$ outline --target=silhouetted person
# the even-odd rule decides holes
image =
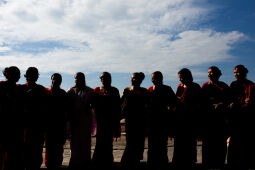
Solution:
[[[4,76],[6,77],[6,81],[0,82],[0,131],[1,135],[0,144],[0,152],[1,156],[0,165],[0,169],[9,170],[15,169],[16,170],[20,170],[24,169],[24,161],[23,157],[24,151],[24,126],[23,121],[24,111],[22,102],[23,100],[23,95],[21,87],[16,84],[20,78],[20,71],[15,65],[10,67],[6,67],[3,71]]]
[[[202,161],[203,165],[207,168],[223,168],[225,162],[227,150],[227,120],[228,106],[230,99],[230,87],[225,83],[218,80],[222,74],[218,67],[213,66],[208,69],[208,75],[209,81],[203,84],[202,88],[203,96],[204,94],[205,111],[203,114],[203,122],[204,126],[202,127],[204,131],[203,133],[202,148]]]
[[[177,110],[175,124],[175,133],[174,146],[173,165],[178,168],[183,167],[190,167],[194,165],[196,161],[197,153],[196,148],[198,132],[198,127],[201,103],[202,98],[200,86],[196,83],[193,82],[193,78],[191,73],[189,69],[184,68],[178,72],[178,76],[181,83],[178,87],[176,92],[177,100]]]
[[[172,116],[172,112],[175,106],[176,102],[176,97],[171,87],[163,84],[163,76],[161,72],[157,71],[152,74],[151,79],[154,85],[148,89],[150,93],[151,98],[150,105],[149,124],[148,147],[148,165],[152,168],[168,168],[168,151],[167,147],[168,141],[168,136],[172,133],[169,131],[173,128],[169,126],[171,126],[173,121],[171,117]]]
[[[45,129],[45,115],[47,112],[47,93],[46,88],[41,85],[35,83],[38,79],[39,75],[38,69],[34,67],[29,67],[24,75],[27,81],[27,84],[22,85],[25,95],[25,107],[26,111],[25,122],[25,164],[26,170],[39,170],[42,163],[42,154],[44,141]]]
[[[113,161],[113,138],[117,138],[120,137],[120,97],[118,89],[112,86],[111,85],[111,75],[107,72],[103,72],[100,77],[102,85],[101,87],[96,87],[94,91],[94,99],[93,106],[95,113],[97,125],[96,142],[95,150],[93,156],[93,162],[96,167],[106,168],[111,168]]]
[[[91,105],[93,94],[93,89],[87,86],[85,82],[85,75],[79,71],[75,76],[75,86],[68,90],[68,95],[71,106],[69,118],[70,119],[71,137],[71,156],[69,166],[74,169],[80,169],[89,167],[91,162],[91,109]]]
[[[140,162],[143,158],[144,146],[145,137],[147,110],[149,98],[149,94],[148,90],[140,86],[145,76],[143,73],[136,73],[132,73],[131,84],[133,86],[125,88],[123,94],[122,98],[123,104],[123,112],[126,122],[125,131],[126,129],[126,147],[123,155],[121,160],[122,166],[130,168],[135,168],[139,166]]]
[[[233,95],[233,102],[230,106],[232,111],[231,114],[231,137],[229,145],[228,158],[228,163],[231,168],[237,168],[247,169],[251,167],[255,168],[255,154],[254,156],[255,146],[254,124],[255,122],[254,115],[255,111],[254,107],[255,99],[254,93],[255,95],[254,83],[246,78],[248,71],[243,65],[237,65],[234,69],[234,75],[237,81],[233,81],[230,86],[231,90],[231,94]]]
[[[61,89],[60,86],[62,82],[62,76],[58,73],[54,73],[51,77],[51,87],[47,89],[48,95],[49,110],[47,114],[47,121],[45,125],[46,127],[46,153],[45,157],[46,159],[45,163],[48,169],[52,169],[54,170],[59,169],[62,164],[63,158],[63,146],[65,143],[65,137],[67,110],[67,95],[65,91],[66,90]]]

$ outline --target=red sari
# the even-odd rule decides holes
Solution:
[[[203,135],[202,154],[202,164],[208,168],[223,168],[224,166],[227,150],[227,136],[228,138],[227,129],[227,125],[228,119],[227,115],[228,111],[227,107],[229,103],[230,99],[230,89],[228,85],[223,82],[219,82],[212,84],[211,82],[207,82],[202,86],[202,90],[204,98],[205,111],[203,115],[203,127],[204,131]],[[218,107],[215,107],[215,104],[219,104]]]
[[[48,104],[49,107],[48,112],[46,115],[46,122],[45,126],[46,130],[46,142],[45,140],[46,146],[45,163],[47,167],[47,168],[56,169],[60,167],[62,165],[63,157],[64,146],[66,137],[65,136],[66,131],[67,107],[68,102],[67,101],[67,94],[64,90],[59,88],[55,89],[51,87],[51,88],[47,89],[48,97],[47,96],[48,102],[47,100]]]
[[[104,167],[102,168],[108,167],[110,168],[112,164],[114,159],[113,156],[113,138],[115,137],[119,137],[120,135],[120,110],[121,112],[120,103],[120,97],[118,89],[114,87],[110,87],[110,88],[106,90],[100,87],[96,87],[94,91],[94,96],[92,104],[92,106],[94,109],[96,118],[97,128],[96,139],[96,143],[95,150],[93,156],[93,161],[97,167]]]
[[[172,111],[169,111],[170,107],[174,107],[176,103],[176,98],[175,94],[170,86],[162,85],[157,87],[153,86],[148,89],[150,93],[150,102],[149,123],[148,146],[148,163],[151,168],[166,168],[168,165],[168,150],[167,152],[168,136],[173,134],[171,133],[172,129],[173,121]]]
[[[122,110],[122,114],[123,114],[126,121],[125,127],[126,133],[126,147],[123,155],[121,161],[124,167],[125,166],[132,168],[136,168],[138,167],[140,162],[143,158],[144,146],[145,139],[146,123],[146,119],[148,111],[147,108],[148,108],[149,98],[149,93],[147,89],[140,87],[138,88],[140,89],[132,90],[132,89],[128,87],[129,88],[125,88],[123,93],[122,100],[123,101],[122,106],[123,106]]]
[[[255,145],[254,147],[255,139],[254,131],[255,127],[254,125],[255,123],[254,115],[255,109],[254,110],[255,102],[255,86],[253,82],[246,79],[242,81],[236,81],[232,82],[230,86],[233,97],[233,108],[231,114],[231,138],[229,146],[228,160],[228,164],[232,167],[255,168]]]
[[[0,148],[0,169],[6,169],[4,168],[11,169],[20,170],[24,169],[24,105],[24,99],[23,92],[21,86],[14,84],[9,84],[7,80],[4,82],[0,82],[0,129],[1,133]]]
[[[200,121],[199,122],[200,117],[202,96],[200,86],[193,82],[186,86],[182,84],[178,86],[176,94],[177,98],[177,110],[175,122],[175,130],[176,128],[174,143],[174,149],[173,162],[172,160],[174,166],[180,167],[184,166],[189,167],[193,166],[195,164],[196,160],[197,153],[196,148],[198,132]]]

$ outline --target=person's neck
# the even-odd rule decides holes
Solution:
[[[51,86],[51,89],[55,90],[59,90],[60,88],[60,86]]]
[[[100,87],[106,90],[109,90],[111,87],[111,85],[103,85]]]
[[[237,79],[238,82],[243,82],[247,79],[245,78],[240,78],[242,79]]]
[[[27,84],[29,87],[33,87],[36,86],[36,82],[29,82],[28,80]]]
[[[218,84],[219,81],[217,80],[210,80],[210,82],[209,80],[210,84]]]
[[[140,86],[131,86],[131,90],[136,90],[140,88]]]
[[[14,87],[12,86],[16,86],[16,82],[12,81],[6,80],[6,82],[8,85],[9,86]]]

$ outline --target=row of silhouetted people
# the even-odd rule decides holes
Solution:
[[[168,137],[174,138],[174,150],[172,164],[175,168],[191,167],[195,166],[197,155],[197,140],[202,140],[202,163],[205,168],[223,168],[226,157],[230,168],[242,167],[243,169],[255,166],[255,140],[254,130],[255,120],[253,115],[255,111],[255,84],[246,78],[248,71],[243,65],[237,65],[234,69],[235,80],[229,85],[219,80],[222,73],[218,67],[213,66],[208,69],[208,81],[201,87],[193,81],[192,74],[188,68],[181,69],[178,73],[180,83],[175,94],[171,87],[163,84],[163,74],[159,71],[152,73],[151,78],[154,85],[147,89],[140,86],[145,76],[142,72],[136,72],[132,74],[130,87],[125,88],[121,97],[117,88],[111,86],[111,73],[103,72],[100,77],[102,85],[93,89],[86,85],[85,76],[81,71],[75,74],[75,85],[67,91],[61,89],[62,78],[59,73],[54,73],[51,77],[51,88],[46,88],[36,83],[39,76],[38,68],[29,67],[24,75],[28,83],[21,85],[16,84],[20,78],[20,70],[15,66],[5,68],[3,73],[7,80],[0,83],[0,170],[39,170],[42,163],[42,154],[44,142],[46,147],[45,162],[48,169],[56,169],[61,167],[63,159],[63,149],[67,136],[67,123],[69,123],[69,130],[71,153],[69,166],[73,169],[79,169],[89,167],[105,168],[113,166],[113,138],[120,138],[120,120],[125,118],[126,146],[120,165],[127,168],[137,168],[143,158],[145,136],[148,136],[148,166],[152,168],[168,168],[168,153],[167,149]],[[95,116],[96,128],[96,145],[94,153],[91,159],[91,133],[94,129],[93,116]],[[227,140],[230,136],[230,141],[227,155]]]

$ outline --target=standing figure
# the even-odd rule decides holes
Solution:
[[[46,130],[46,152],[45,159],[46,157],[45,163],[48,169],[54,169],[52,170],[58,169],[61,167],[63,159],[63,146],[65,143],[65,136],[67,112],[67,95],[65,91],[66,90],[61,89],[60,87],[62,80],[62,76],[58,73],[54,73],[51,77],[51,87],[47,90],[49,97],[48,95],[49,110],[47,115]]]
[[[42,162],[42,156],[44,140],[45,130],[45,123],[46,119],[45,113],[47,113],[47,93],[46,88],[41,85],[35,83],[38,79],[39,75],[38,69],[34,67],[29,67],[26,72],[25,77],[28,83],[22,85],[25,95],[25,111],[26,109],[25,124],[25,165],[27,170],[39,170],[41,166]]]
[[[16,84],[20,78],[20,70],[16,66],[12,66],[4,69],[3,73],[6,78],[6,81],[0,82],[0,132],[1,136],[0,145],[0,169],[9,170],[9,169],[22,170],[24,169],[24,122],[23,124],[24,118],[23,96],[23,92],[20,86]]]
[[[231,90],[231,94],[233,95],[233,103],[230,104],[231,112],[231,137],[229,145],[228,158],[228,163],[231,169],[237,167],[242,169],[255,168],[255,144],[254,146],[255,141],[254,128],[255,121],[254,117],[255,109],[254,110],[255,104],[255,92],[254,83],[246,78],[248,71],[243,65],[237,65],[234,69],[234,75],[237,81],[233,81],[230,86]]]
[[[172,133],[170,132],[171,128],[172,122],[171,116],[176,103],[176,97],[171,87],[163,84],[163,76],[161,72],[157,71],[152,74],[152,81],[154,85],[148,89],[150,93],[151,99],[150,106],[149,119],[149,123],[148,146],[148,163],[151,168],[167,168],[168,164],[168,151],[167,147],[168,141],[168,136]]]
[[[139,166],[140,162],[143,158],[144,147],[145,137],[146,126],[147,110],[149,99],[149,94],[148,90],[140,86],[145,76],[143,73],[133,73],[131,80],[131,87],[125,88],[123,94],[122,98],[123,104],[123,114],[125,118],[126,122],[125,131],[126,129],[126,147],[124,153],[122,157],[121,162],[124,167],[132,168],[136,168]]]
[[[213,66],[208,69],[208,77],[210,81],[203,84],[202,89],[203,94],[205,98],[205,113],[203,113],[203,122],[204,124],[203,129],[204,129],[202,141],[202,161],[203,165],[207,168],[223,168],[225,162],[227,150],[227,121],[228,106],[230,99],[230,87],[225,83],[218,80],[222,74],[218,67]]]
[[[193,82],[193,78],[191,73],[189,69],[184,68],[178,72],[178,76],[181,83],[178,87],[176,92],[177,100],[177,108],[175,124],[175,131],[174,145],[173,166],[180,167],[184,166],[189,168],[193,166],[196,162],[197,152],[196,148],[198,132],[199,117],[202,97],[201,90],[200,86],[196,83]]]
[[[105,167],[111,168],[113,161],[113,138],[117,138],[120,137],[120,97],[118,89],[112,86],[111,85],[111,75],[107,72],[103,72],[100,77],[102,83],[102,87],[96,87],[94,91],[93,107],[95,112],[97,126],[96,141],[95,152],[94,150],[93,161],[95,166],[100,167],[107,168]]]
[[[87,86],[85,80],[85,75],[79,71],[75,76],[75,86],[70,89],[67,93],[70,101],[71,106],[69,115],[71,132],[71,156],[69,166],[74,169],[80,169],[85,168],[90,166],[91,160],[91,118],[92,114],[91,105],[93,94],[93,89]]]

